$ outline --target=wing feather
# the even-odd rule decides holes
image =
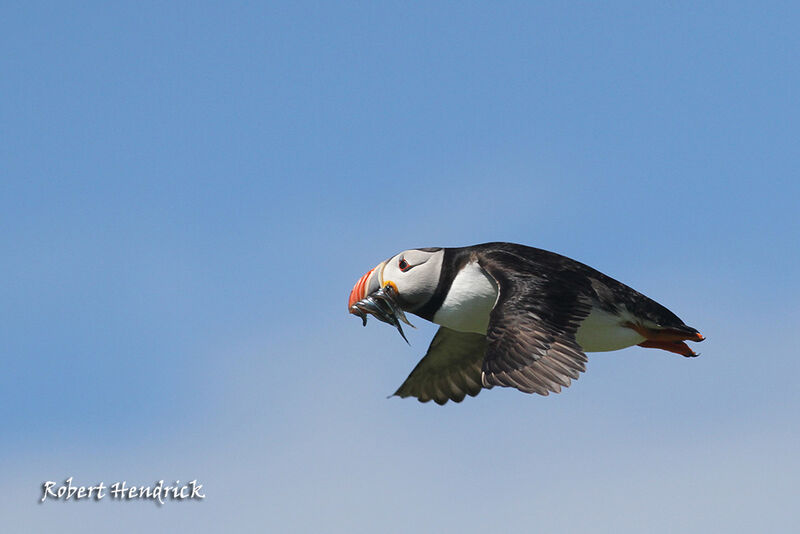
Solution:
[[[421,403],[432,400],[441,405],[448,401],[461,402],[467,395],[476,396],[484,386],[481,380],[481,368],[486,348],[486,337],[480,334],[459,332],[445,327],[440,327],[433,339],[427,352],[394,395],[402,397],[416,397]]]
[[[553,271],[536,265],[534,260],[506,251],[488,251],[479,258],[480,265],[497,282],[499,289],[498,299],[491,313],[487,335],[487,347],[482,369],[482,384],[487,387],[495,385],[513,387],[526,392],[546,395],[551,392],[558,393],[585,370],[586,356],[574,338],[578,325],[589,313],[591,307],[584,297],[587,283],[586,278],[571,276],[570,271]]]

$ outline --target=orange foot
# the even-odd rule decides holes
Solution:
[[[639,346],[650,348],[656,348],[679,354],[688,357],[694,357],[699,355],[689,348],[684,341],[702,342],[705,338],[701,334],[692,328],[686,326],[686,329],[672,328],[666,328],[652,329],[641,325],[627,322],[624,326],[631,328],[645,338],[645,341],[639,344]]]
[[[690,349],[687,344],[681,341],[659,341],[647,340],[639,344],[639,346],[647,348],[656,348],[683,355],[686,357],[695,357],[699,355]]]

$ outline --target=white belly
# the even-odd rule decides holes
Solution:
[[[646,339],[632,329],[620,325],[626,320],[621,316],[609,313],[598,308],[593,308],[591,312],[580,325],[576,334],[576,340],[585,352],[600,352],[617,350],[641,343]]]
[[[442,305],[433,318],[434,323],[459,331],[486,334],[488,326],[490,313],[496,302],[498,294],[496,283],[477,263],[473,262],[465,266],[456,276]],[[642,343],[645,339],[633,329],[620,325],[628,319],[625,312],[620,315],[612,314],[598,308],[593,308],[589,315],[582,321],[576,333],[576,340],[585,352],[600,352],[617,350]]]
[[[494,281],[477,263],[473,262],[466,265],[462,270],[458,272],[442,305],[433,318],[434,323],[459,331],[486,334],[489,321],[489,315],[497,299],[497,287]]]

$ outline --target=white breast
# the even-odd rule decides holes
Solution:
[[[496,301],[498,293],[496,283],[475,261],[466,265],[462,270],[457,273],[441,307],[435,314],[433,318],[434,323],[459,331],[486,334],[489,320],[489,315]]]

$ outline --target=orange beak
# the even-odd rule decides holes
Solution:
[[[365,298],[369,292],[376,290],[380,287],[380,281],[379,283],[380,274],[385,263],[385,261],[368,272],[360,278],[353,288],[349,296],[348,303],[348,311],[357,302]]]

